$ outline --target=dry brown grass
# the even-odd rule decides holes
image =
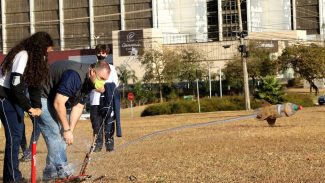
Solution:
[[[134,118],[130,118],[129,112],[125,111],[130,109],[123,110],[123,137],[116,139],[116,151],[112,153],[102,152],[94,154],[87,172],[93,176],[88,182],[226,182],[324,182],[325,178],[325,106],[306,108],[289,118],[279,118],[275,127],[269,127],[267,123],[251,119],[247,119],[221,124],[198,127],[163,133],[126,146],[122,145],[142,136],[158,131],[183,125],[231,118],[252,113],[244,111],[234,112],[222,112],[199,114],[188,114],[139,118],[137,111]],[[75,165],[78,171],[92,140],[90,121],[80,121],[75,132],[75,143],[68,148],[69,161]],[[37,163],[38,177],[41,178],[41,171],[45,164],[46,148],[42,139],[38,145]],[[21,169],[25,177],[30,177],[30,163],[21,163]],[[27,120],[27,134],[30,135],[31,125]],[[3,139],[0,146],[2,153],[4,146]],[[0,137],[4,139],[3,130],[0,130]]]

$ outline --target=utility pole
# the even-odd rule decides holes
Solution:
[[[244,87],[245,103],[246,110],[250,110],[251,109],[250,104],[249,89],[248,78],[247,65],[247,61],[246,59],[247,55],[247,51],[246,46],[244,43],[244,39],[245,35],[243,31],[242,19],[241,8],[241,0],[237,0],[237,7],[239,23],[239,29],[240,43],[239,50],[241,53],[241,58],[243,66],[244,83]]]

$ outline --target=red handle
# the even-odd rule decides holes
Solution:
[[[32,145],[32,156],[31,171],[31,183],[36,183],[36,142],[34,141]]]

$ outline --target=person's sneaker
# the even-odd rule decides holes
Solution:
[[[94,152],[101,152],[102,148],[95,147],[93,151]]]
[[[114,150],[114,138],[109,138],[108,140],[107,138],[106,145],[106,151],[110,152]]]
[[[101,152],[103,145],[103,143],[101,142],[96,142],[95,147],[93,151],[94,152]]]
[[[47,167],[43,170],[43,174],[42,181],[45,182],[51,182],[51,181],[56,179],[58,178],[58,174],[57,171],[54,166],[45,166]]]
[[[23,155],[20,160],[22,162],[28,162],[32,160],[32,153],[28,150],[27,149],[24,153],[23,151]]]
[[[66,165],[57,167],[58,174],[58,178],[65,178],[69,177],[73,174],[73,170],[71,166],[71,164]]]

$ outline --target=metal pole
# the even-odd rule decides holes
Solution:
[[[131,118],[133,118],[133,101],[131,99],[130,103],[131,101]]]
[[[251,109],[250,105],[249,90],[248,79],[247,64],[246,59],[243,54],[243,51],[245,50],[241,50],[241,58],[243,66],[244,84],[244,88],[245,102],[245,106],[246,110],[250,110]],[[243,49],[245,45],[244,44],[243,28],[242,23],[241,7],[241,3],[240,0],[237,0],[237,7],[239,22],[240,41],[240,45],[242,49]]]
[[[201,112],[200,108],[200,104],[199,91],[198,79],[196,79],[197,85],[197,96],[198,104],[199,114]]]
[[[221,99],[222,97],[222,77],[221,72],[221,68],[219,65],[219,80],[220,94]]]
[[[208,62],[208,68],[209,82],[209,97],[211,100],[211,75],[210,62]]]

